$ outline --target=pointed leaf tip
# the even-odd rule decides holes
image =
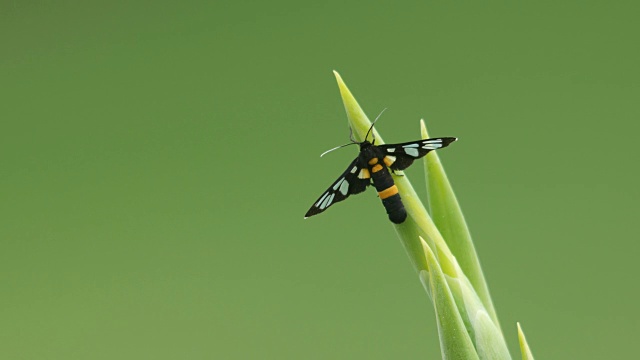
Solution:
[[[521,326],[519,322],[517,322],[518,337],[523,360],[534,360],[534,358],[532,354],[523,332]]]
[[[438,152],[433,151],[424,157],[428,200],[431,215],[437,227],[464,273],[469,280],[485,306],[494,323],[499,327],[499,323],[479,261],[463,214],[457,199],[439,158]],[[425,123],[422,119],[420,123],[423,138],[430,138]],[[458,140],[457,136],[454,141]]]
[[[346,87],[343,80],[340,75],[336,70],[333,70],[334,76],[335,76],[338,83],[339,87]]]
[[[430,138],[429,137],[426,126],[424,119],[420,119],[420,123],[421,135],[424,139]]]
[[[338,73],[334,71],[335,76],[347,115],[348,120],[354,136],[359,141],[363,141],[366,134],[371,124],[366,115]],[[379,139],[379,143],[384,143],[378,135],[374,128],[374,133],[376,134],[376,138]]]

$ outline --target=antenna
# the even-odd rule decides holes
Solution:
[[[350,134],[349,138],[350,136],[351,143],[346,144],[335,147],[324,152],[319,156],[322,157],[328,153],[337,149],[351,145],[357,144],[361,144],[361,142],[357,142],[353,135],[353,129],[349,126]],[[367,138],[373,127],[380,117],[384,111],[388,108],[384,108],[376,118],[369,129],[365,136],[364,140],[365,142]],[[376,142],[375,141],[375,137],[372,132],[373,139],[372,143]]]
[[[354,139],[353,135],[353,131],[351,127],[349,127],[350,132],[350,136],[351,143],[345,144],[328,150],[321,154],[320,157],[322,157],[326,154],[332,151],[349,145],[358,144],[358,142]]]
[[[321,154],[320,157],[322,157],[326,154],[330,152],[338,149],[344,147],[351,145],[353,145],[357,143],[353,142],[351,143],[350,143],[338,146],[328,150]]]
[[[388,109],[386,108],[384,108],[376,118],[369,129],[365,136],[364,140],[366,141],[367,138],[369,134],[373,128],[375,124],[378,120],[382,114],[383,113]],[[372,143],[376,142],[375,141],[375,136],[372,132],[373,140],[372,138]]]

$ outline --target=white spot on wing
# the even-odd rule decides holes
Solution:
[[[443,147],[442,146],[441,144],[425,144],[422,148],[424,149],[433,150]]]
[[[352,174],[356,172],[358,168],[359,167],[355,166],[351,169],[350,173],[352,173]]]
[[[410,148],[419,147],[419,144],[415,143],[412,144],[404,145],[403,148]]]
[[[393,152],[395,151],[395,148],[388,148],[387,151],[392,153]]]
[[[333,194],[330,196],[325,198],[323,202],[322,202],[319,207],[322,211],[323,210],[329,205],[330,201],[330,200],[334,194]]]
[[[343,181],[341,185],[339,190],[342,194],[346,196],[348,192],[349,184],[347,181]]]
[[[327,208],[330,205],[333,200],[335,196],[335,193],[332,193],[330,197],[328,199],[326,206]]]
[[[412,147],[410,148],[405,148],[405,152],[409,155],[414,157],[418,157],[419,155],[419,154],[418,150]]]
[[[323,201],[328,196],[329,192],[327,191],[319,200],[315,205],[317,208]]]
[[[422,142],[424,143],[441,143],[442,141],[442,139],[428,139],[424,141]]]
[[[333,187],[333,189],[334,191],[338,189],[343,181],[346,179],[344,177],[340,179]]]

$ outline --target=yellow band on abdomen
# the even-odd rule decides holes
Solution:
[[[396,186],[397,185],[392,185],[392,186],[382,191],[378,192],[380,199],[385,199],[390,197],[396,194],[398,194],[398,190]]]

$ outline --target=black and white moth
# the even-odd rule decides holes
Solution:
[[[369,184],[373,184],[376,189],[391,222],[401,224],[406,220],[407,214],[389,169],[393,171],[403,170],[410,166],[414,160],[421,158],[431,151],[445,147],[458,139],[453,137],[432,138],[428,139],[396,144],[375,145],[375,138],[370,142],[366,140],[373,127],[373,123],[363,142],[357,142],[351,136],[351,143],[330,150],[325,153],[347,145],[358,144],[360,148],[359,154],[342,175],[318,198],[305,215],[306,218],[323,212],[335,203],[345,200],[349,196],[363,192]]]

